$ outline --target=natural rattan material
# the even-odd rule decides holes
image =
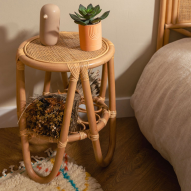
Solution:
[[[85,63],[81,63],[79,66],[79,63],[67,63],[67,65],[72,75],[71,74],[70,81],[78,81],[79,76],[79,72],[80,74],[81,80],[84,81],[89,80],[89,76],[88,71],[89,63],[87,62],[83,62]]]
[[[20,136],[28,136],[27,129],[25,129],[23,130],[20,131]]]
[[[178,15],[178,23],[184,23],[191,22],[191,1],[189,0],[179,0]]]
[[[68,140],[67,141],[63,143],[59,141],[57,147],[60,148],[65,148],[67,144]]]
[[[89,132],[91,131],[88,131],[88,138],[92,141],[97,141],[99,138],[99,134],[93,135]]]
[[[88,70],[88,66],[89,66],[88,62],[84,62],[86,63],[82,63],[80,66],[80,75],[81,81],[84,81],[89,80]]]
[[[115,111],[109,111],[109,114],[110,118],[116,118],[117,112]]]
[[[67,134],[68,136],[68,142],[71,142],[83,139],[89,137],[92,141],[96,160],[100,166],[105,167],[109,165],[112,159],[115,150],[116,134],[116,118],[109,119],[109,110],[116,111],[115,94],[114,58],[113,57],[115,49],[112,43],[106,39],[103,38],[102,44],[103,44],[102,48],[98,51],[90,52],[80,51],[79,44],[78,33],[60,33],[60,39],[57,45],[49,47],[50,46],[44,46],[39,43],[34,43],[35,41],[39,42],[39,37],[34,37],[22,43],[19,47],[19,49],[23,48],[25,55],[19,56],[19,61],[30,67],[41,70],[46,71],[44,86],[43,92],[49,92],[50,88],[51,72],[62,72],[63,84],[65,89],[68,87],[67,97],[61,129],[59,140],[62,144],[57,146],[63,149],[57,149],[57,153],[54,165],[49,175],[45,177],[40,177],[33,169],[31,163],[29,144],[29,139],[34,138],[39,140],[38,144],[43,144],[43,142],[48,140],[54,142],[59,142],[55,138],[32,133],[27,136],[21,136],[23,155],[24,161],[26,165],[25,167],[30,178],[39,183],[46,184],[53,180],[56,176],[61,166],[61,160],[65,151],[64,144],[67,139]],[[74,76],[74,74],[79,73],[72,71],[69,67],[73,64],[77,64],[81,74],[83,74],[82,67],[85,68],[85,73],[86,75],[87,69],[94,68],[103,65],[101,87],[99,97],[105,97],[107,82],[108,78],[109,94],[109,109],[105,104],[103,100],[98,100],[96,105],[101,105],[100,117],[104,118],[106,121],[110,120],[109,143],[108,151],[106,157],[103,157],[100,145],[98,132],[105,127],[103,120],[96,122],[97,117],[94,116],[95,112],[91,92],[90,84],[89,80],[85,80],[85,75],[83,75],[83,80],[81,80],[84,93],[84,98],[88,117],[89,129],[78,132],[77,133],[68,135],[71,118],[71,113],[73,106],[74,97],[76,92],[77,81],[76,80],[79,76]],[[20,116],[24,111],[26,102],[25,81],[25,71],[17,69],[17,106]],[[25,115],[23,116],[19,122],[20,130],[26,129],[27,128]],[[71,71],[73,72],[73,78],[69,81],[69,86],[68,84],[67,73],[65,73]]]
[[[100,50],[89,52],[80,50],[79,34],[74,32],[61,32],[59,36],[59,39],[57,44],[53,46],[44,46],[40,43],[40,39],[38,38],[34,39],[26,44],[24,48],[25,54],[32,59],[43,62],[56,63],[67,63],[71,62],[72,63],[87,62],[89,61],[100,57],[107,53],[109,49],[109,47],[108,43],[104,40],[102,40],[102,47]]]
[[[83,132],[79,132],[81,139],[82,140],[87,138],[87,134],[86,133],[82,131]]]
[[[19,57],[26,54],[24,53],[23,48],[19,48],[21,49],[18,49],[16,57],[16,61],[18,61]]]
[[[47,142],[53,143],[57,143],[59,138],[49,137],[45,135],[38,134],[33,131],[29,129],[28,129],[24,131],[20,132],[20,135],[27,135],[29,136],[29,140],[31,139],[38,140],[38,142],[43,140]],[[96,113],[96,115],[98,119],[96,122],[97,126],[98,133],[103,127],[105,127],[107,123],[109,118],[104,117],[106,112],[107,113],[109,117],[110,114],[110,112],[108,108],[107,109],[103,109],[105,108],[105,104],[103,103],[98,104],[100,105],[98,106],[102,108],[98,116]],[[71,142],[71,137],[75,135],[80,135],[80,140],[86,139],[88,136],[89,130],[85,131],[85,127],[84,129],[79,131],[80,132],[70,132],[69,136],[68,137],[68,142]],[[82,125],[83,127],[85,123],[87,125],[90,123],[81,120],[79,117],[77,123]],[[94,100],[95,104],[96,103],[99,101],[98,97],[95,97]],[[105,123],[103,124],[105,125],[101,125],[101,122]],[[87,113],[86,109],[85,110]]]
[[[67,63],[67,65],[71,73],[70,80],[71,81],[78,81],[79,75],[80,70],[79,63],[73,63],[75,64],[69,63]]]
[[[17,69],[20,70],[24,70],[25,68],[25,66],[22,62],[18,61],[17,62]]]
[[[98,120],[103,122],[106,127],[107,124],[107,120],[103,119],[105,118],[101,118]]]

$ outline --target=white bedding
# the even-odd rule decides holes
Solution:
[[[157,52],[155,54],[145,68],[134,93],[131,99],[131,104],[133,108],[141,130],[144,135],[153,146],[157,150],[161,153],[161,155],[171,163],[177,175],[182,191],[191,191],[191,38],[185,38],[166,45]]]

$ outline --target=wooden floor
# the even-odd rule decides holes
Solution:
[[[91,142],[87,139],[82,141],[74,142],[67,145],[66,152],[80,165],[84,166],[89,173],[98,180],[98,181],[102,186],[104,191],[181,191],[175,174],[171,165],[167,161],[163,159],[157,151],[155,151],[142,134],[139,129],[137,122],[135,118],[122,118],[117,120],[117,142],[115,154],[112,163],[106,168],[100,168],[95,161]],[[4,129],[0,129],[0,174],[3,169],[8,167],[13,164],[18,164],[22,159],[21,147],[18,128],[8,128]],[[56,144],[36,145],[32,144],[31,147],[31,155],[46,156],[44,150],[50,147],[54,149],[56,148]],[[109,128],[107,127],[100,132],[100,139],[103,151],[103,153],[106,153],[108,145],[108,136]]]

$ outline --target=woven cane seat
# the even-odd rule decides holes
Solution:
[[[178,16],[178,23],[186,23],[191,22],[191,1],[189,0],[179,0]]]
[[[79,35],[78,33],[65,32],[61,32],[59,36],[59,39],[56,45],[52,46],[44,46],[40,43],[40,39],[38,38],[35,39],[27,43],[24,50],[26,55],[32,59],[43,62],[58,63],[79,62],[86,62],[93,59],[98,58],[105,54],[108,51],[109,47],[107,43],[103,38],[102,43],[102,48],[99,50],[90,52],[86,51],[82,51],[80,48]]]
[[[22,63],[36,69],[47,71],[56,72],[69,72],[68,64],[77,63],[77,64],[84,63],[88,63],[88,69],[92,68],[97,67],[109,61],[114,54],[115,50],[113,43],[103,37],[102,42],[102,49],[95,51],[88,52],[90,51],[82,51],[80,48],[79,34],[76,32],[60,32],[59,39],[56,45],[52,46],[45,46],[40,43],[39,36],[34,37],[22,43],[19,48],[17,54],[17,60],[19,59]]]

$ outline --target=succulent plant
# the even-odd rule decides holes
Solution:
[[[96,17],[94,16],[97,16],[102,10],[99,5],[95,6],[94,8],[92,4],[89,4],[87,7],[87,8],[80,4],[78,11],[79,11],[79,14],[75,12],[75,14],[70,14],[70,16],[74,21],[77,24],[84,25],[88,25],[95,24],[99,22],[104,19],[109,15],[110,11],[105,12],[102,16],[94,18]]]

